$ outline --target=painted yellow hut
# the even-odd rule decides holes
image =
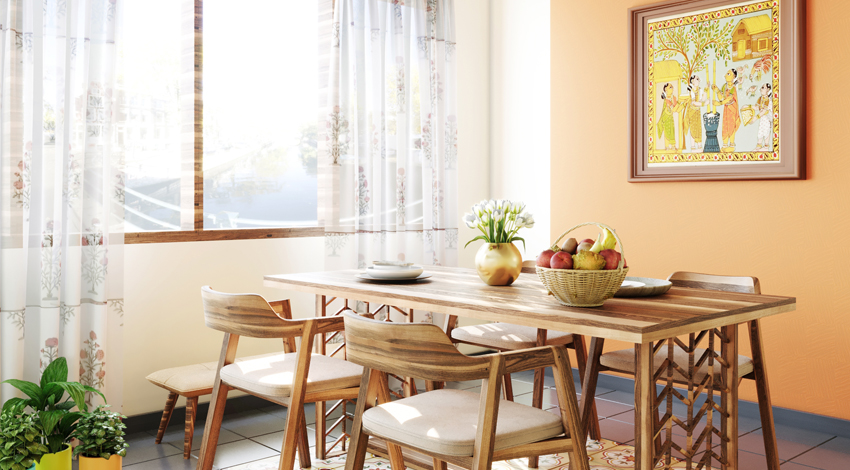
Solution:
[[[770,17],[768,14],[741,19],[732,33],[732,55],[733,61],[738,61],[758,58],[770,54],[773,48],[772,25]]]

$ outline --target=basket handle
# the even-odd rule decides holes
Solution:
[[[601,223],[591,222],[586,222],[577,225],[567,230],[559,236],[553,245],[558,245],[563,237],[574,230],[581,227],[590,225],[594,225],[602,229],[608,229],[614,236],[620,248],[621,259],[618,264],[618,270],[622,269],[624,265],[625,253],[623,244],[619,237],[614,229],[606,225]]]

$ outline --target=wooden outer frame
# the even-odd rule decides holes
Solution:
[[[629,83],[628,93],[630,148],[628,182],[740,180],[805,179],[805,108],[803,104],[804,76],[804,13],[803,0],[780,0],[780,34],[780,61],[782,65],[780,76],[782,94],[780,118],[780,162],[725,165],[681,166],[669,166],[649,168],[646,136],[648,99],[645,89],[647,81],[647,52],[645,48],[647,25],[652,19],[741,3],[741,0],[678,0],[670,2],[659,3],[628,9],[629,49],[628,57]]]

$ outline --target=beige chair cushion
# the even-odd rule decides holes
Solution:
[[[635,355],[633,349],[624,349],[603,354],[600,359],[601,365],[619,372],[635,373]],[[753,371],[752,359],[738,355],[738,372],[740,378]],[[674,347],[674,362],[685,371],[688,367],[688,354],[679,347]],[[664,345],[656,354],[654,360],[655,368],[659,367],[668,356],[668,345]],[[708,360],[706,359],[695,375],[695,382],[699,383],[703,380],[708,372]],[[686,382],[685,377],[674,369],[674,380],[678,382]],[[701,358],[705,350],[698,348],[695,352],[695,364]],[[715,362],[715,375],[719,378],[720,365]],[[662,378],[666,380],[666,372]]]
[[[462,390],[442,389],[420,394],[374,407],[364,411],[362,422],[367,434],[387,437],[405,445],[443,455],[458,456],[472,456],[478,422],[479,394]],[[536,442],[560,435],[564,432],[560,417],[552,413],[505,400],[500,400],[496,432],[495,449],[499,450],[519,445]]]
[[[179,394],[183,396],[210,393],[214,383],[216,370],[218,361],[177,367],[160,370],[152,373],[145,378],[155,385],[156,385]],[[260,355],[241,358],[237,358],[236,362],[274,356],[280,353],[271,353],[269,354]]]
[[[288,397],[291,391],[297,358],[297,353],[288,353],[238,362],[224,367],[221,371],[221,377],[224,382],[238,388],[271,397]],[[313,353],[308,375],[306,391],[310,392],[355,387],[359,386],[363,370],[361,366],[347,361]]]
[[[537,343],[537,328],[504,323],[490,323],[456,328],[452,330],[452,337],[455,341],[479,345],[499,350],[515,350],[535,347]],[[547,344],[567,344],[572,343],[572,334],[568,333],[549,330],[547,334]]]

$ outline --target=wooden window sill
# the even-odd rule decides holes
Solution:
[[[325,232],[323,227],[293,227],[288,228],[242,229],[221,229],[186,231],[138,232],[124,234],[124,244],[163,243],[236,240],[263,239],[309,237],[316,237],[323,236]]]

